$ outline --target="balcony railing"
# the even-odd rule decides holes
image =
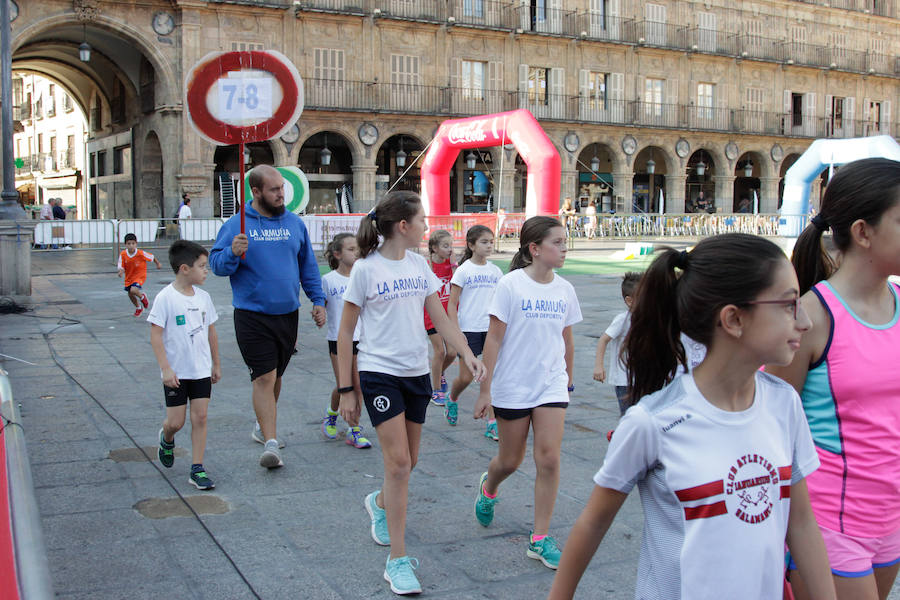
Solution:
[[[450,87],[313,79],[308,79],[305,86],[306,108],[310,110],[415,114],[449,116],[463,116],[489,114],[521,108],[529,109],[539,120],[625,125],[658,128],[714,131],[798,137],[827,137],[840,138],[876,135],[892,132],[893,124],[875,124],[863,121],[732,108],[594,98],[585,96],[548,94],[537,99],[523,91],[493,90],[476,90]]]
[[[855,11],[882,16],[892,17],[896,15],[896,10],[893,6],[894,2],[873,2],[866,0],[797,0],[803,3]]]
[[[21,121],[27,120],[32,118],[32,104],[22,104],[14,107],[14,119]]]

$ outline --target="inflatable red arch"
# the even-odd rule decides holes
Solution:
[[[557,215],[559,206],[561,163],[557,150],[533,115],[528,110],[520,109],[507,112],[444,121],[439,128],[421,167],[421,194],[427,215],[437,216],[450,214],[449,174],[461,150],[502,145],[511,142],[527,166],[527,188],[525,211],[528,217],[538,214]]]

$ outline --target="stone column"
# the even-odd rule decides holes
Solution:
[[[779,177],[766,177],[760,179],[760,186],[759,213],[775,213],[778,207]]]
[[[577,202],[578,194],[578,171],[574,170],[562,170],[561,174],[560,197],[559,205],[561,206],[565,198],[568,197],[572,199],[573,205]]]
[[[717,175],[713,177],[715,184],[715,204],[717,213],[733,213],[733,184],[735,179],[735,175]]]
[[[375,206],[376,202],[375,177],[377,169],[376,165],[357,165],[355,164],[350,166],[353,176],[353,208],[354,212],[367,212]]]
[[[677,214],[685,212],[685,191],[686,175],[676,175],[666,174],[665,205],[665,213],[670,214]]]
[[[33,243],[33,237],[34,223],[18,222],[10,220],[2,220],[0,224],[0,295],[31,296],[31,250]]]
[[[630,170],[623,172],[613,172],[613,196],[615,200],[615,207],[617,212],[624,212],[628,213],[632,212],[633,177],[634,175]]]

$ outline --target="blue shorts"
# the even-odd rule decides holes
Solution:
[[[135,282],[123,287],[126,292],[128,292],[132,286],[140,290],[142,289],[142,285],[139,283]]]
[[[473,355],[477,357],[483,353],[483,349],[486,338],[487,332],[463,332],[469,347],[473,353]]]
[[[401,377],[377,372],[359,371],[360,382],[363,399],[373,427],[374,427],[404,412],[406,420],[421,424],[425,423],[425,413],[431,399],[432,390],[430,374],[410,377]]]

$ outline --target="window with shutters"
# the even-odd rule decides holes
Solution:
[[[830,110],[831,114],[830,121],[831,135],[842,134],[844,126],[844,107],[845,97],[832,96]]]
[[[758,88],[748,87],[746,90],[746,110],[747,118],[745,124],[746,130],[753,132],[764,132],[764,92],[763,88]]]
[[[345,55],[343,49],[323,48],[314,48],[313,54],[314,58],[314,66],[313,71],[314,83],[311,91],[313,97],[307,101],[311,104],[325,106],[342,106],[343,100],[345,69]]]
[[[712,120],[714,115],[715,91],[715,84],[709,83],[698,83],[697,88],[697,100],[698,118],[706,120]]]
[[[49,84],[48,91],[48,96],[47,117],[54,117],[56,114],[56,86],[53,84]]]
[[[463,15],[469,17],[484,18],[484,0],[464,0],[463,5]]]
[[[485,95],[485,78],[487,70],[487,62],[463,60],[461,64],[461,80],[462,94],[463,98],[471,100],[483,100]]]
[[[20,78],[14,78],[12,81],[12,101],[14,106],[20,106],[23,100],[24,90],[23,80]]]
[[[419,92],[420,79],[419,70],[419,56],[391,54],[391,92],[393,108],[411,110],[416,108],[416,98]]]
[[[871,135],[880,131],[882,119],[882,103],[879,101],[870,101],[868,105],[867,134]]]
[[[645,115],[649,117],[662,117],[663,91],[665,80],[661,79],[647,78],[645,81],[645,91],[644,95]]]
[[[715,52],[717,47],[716,14],[707,12],[700,12],[698,15],[698,45],[700,50],[708,52]]]
[[[846,59],[848,55],[848,45],[846,33],[836,32],[831,32],[829,35],[829,42],[832,58],[836,60],[839,59]]]
[[[534,104],[545,105],[549,104],[548,82],[550,69],[542,67],[530,67],[528,72],[527,91],[527,99],[529,104]]]
[[[792,127],[801,127],[803,123],[803,94],[795,93],[791,93],[791,123]]]
[[[747,20],[745,23],[746,30],[744,51],[748,52],[752,56],[760,56],[763,54],[764,40],[764,30],[762,20]]]
[[[609,74],[601,72],[590,72],[588,76],[588,86],[587,90],[588,94],[588,108],[595,110],[604,110],[608,109],[608,94]]]
[[[531,0],[529,4],[530,16],[533,30],[543,30],[548,20],[548,0]]]
[[[666,6],[657,4],[648,3],[644,5],[645,11],[645,40],[649,44],[662,46],[666,44]]]
[[[74,111],[74,104],[71,96],[64,92],[62,96],[63,108],[66,113]]]
[[[790,49],[790,54],[787,58],[795,61],[796,62],[806,62],[806,55],[807,47],[806,43],[807,37],[807,32],[805,27],[801,26],[792,26],[790,29],[791,42]]]
[[[889,57],[886,51],[886,46],[884,38],[872,38],[870,43],[871,53],[869,60],[869,66],[876,69],[876,71],[883,73],[887,72],[889,61]]]
[[[113,95],[110,102],[111,122],[115,124],[120,124],[125,121],[126,111],[126,100],[124,84],[116,77],[113,86]]]

